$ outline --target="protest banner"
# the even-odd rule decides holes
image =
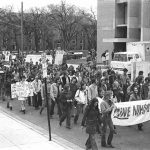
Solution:
[[[12,99],[17,97],[16,92],[16,84],[11,84],[11,97]]]
[[[114,108],[111,115],[112,119],[114,125],[123,126],[127,126],[139,124],[150,120],[150,100],[142,100],[138,101],[126,102],[119,103],[115,103],[116,108]]]
[[[24,82],[24,83],[21,82],[17,82],[16,85],[16,93],[17,97],[28,97],[30,92],[29,89],[28,82]]]
[[[36,62],[40,63],[40,59],[42,59],[41,56],[42,55],[35,55],[37,54],[33,55],[35,54],[29,54],[31,55],[27,55],[25,60],[26,62],[30,62],[32,59],[34,66],[36,63]],[[48,63],[52,64],[52,59],[53,59],[51,55],[46,55],[46,60],[48,60]]]

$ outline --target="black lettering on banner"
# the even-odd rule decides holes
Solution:
[[[116,108],[114,111],[114,116],[112,117],[119,119],[128,119],[130,115],[130,111],[131,107],[123,107],[119,108]]]
[[[142,105],[137,105],[135,106],[134,104],[133,109],[133,116],[138,116],[143,114],[143,115],[148,112],[150,112],[150,104],[146,104]]]

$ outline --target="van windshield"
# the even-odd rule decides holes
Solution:
[[[120,61],[127,62],[127,54],[115,54],[114,57],[114,59],[112,60],[116,61]]]

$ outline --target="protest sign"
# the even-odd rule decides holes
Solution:
[[[5,57],[5,61],[9,62],[10,55],[10,51],[4,51],[1,53],[3,53]]]
[[[29,89],[28,82],[17,82],[16,85],[16,95],[19,97],[28,97],[30,92]]]
[[[114,125],[123,126],[127,126],[139,124],[150,120],[150,100],[142,100],[138,101],[126,102],[119,103],[115,103],[116,108],[114,108],[111,115],[112,119]]]
[[[47,66],[46,57],[46,53],[42,53],[41,57],[42,63],[42,68],[43,74],[43,78],[46,78],[47,76]]]
[[[58,65],[62,64],[63,60],[63,56],[65,53],[66,52],[62,50],[58,50],[56,51],[55,60],[55,64]]]
[[[25,60],[26,62],[30,62],[32,59],[34,66],[36,63],[36,62],[40,63],[41,57],[41,55],[35,55],[37,54],[33,55],[35,54],[29,54],[31,55],[27,55]],[[48,63],[52,64],[52,56],[50,55],[46,55],[46,60],[48,60]]]

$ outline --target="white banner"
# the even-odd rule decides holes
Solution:
[[[114,125],[123,126],[127,126],[134,125],[145,122],[150,120],[150,100],[139,100],[141,101],[124,102],[119,103],[115,103],[116,107],[113,111],[112,114],[112,120]]]

